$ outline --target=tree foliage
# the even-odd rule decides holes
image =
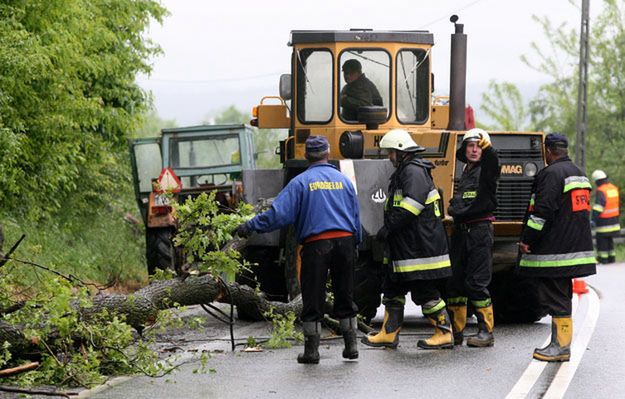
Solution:
[[[94,207],[105,193],[114,191],[114,183],[121,166],[126,174],[125,139],[134,129],[147,104],[147,97],[135,82],[136,73],[150,73],[149,58],[159,52],[159,47],[145,39],[142,34],[151,20],[161,21],[167,11],[155,0],[9,0],[0,3],[0,160],[0,201],[5,209],[35,217],[43,216],[66,205],[70,197],[74,206]]]
[[[482,101],[480,108],[489,118],[494,121],[494,125],[483,125],[482,127],[488,130],[518,131],[527,129],[528,125],[528,113],[522,96],[518,88],[513,84],[505,82],[500,83],[493,80],[489,82],[488,89],[490,91],[483,94]]]
[[[590,22],[588,90],[587,164],[588,172],[598,168],[606,171],[615,183],[622,187],[625,186],[625,167],[621,161],[621,152],[625,145],[625,94],[623,89],[625,82],[625,4],[616,0],[605,0],[600,3],[592,3],[596,7],[602,6],[601,12]],[[530,129],[547,132],[558,131],[567,134],[573,145],[575,141],[578,83],[579,39],[579,29],[565,24],[555,25],[546,17],[533,17],[550,41],[550,46],[542,48],[533,43],[533,53],[521,58],[529,66],[547,75],[550,81],[540,87],[538,94],[529,101]],[[516,114],[497,122],[496,129],[513,122]],[[502,116],[509,115],[503,106],[493,108],[491,112]],[[487,93],[484,98],[492,98],[498,92],[491,87],[491,93]]]

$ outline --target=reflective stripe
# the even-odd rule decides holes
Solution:
[[[425,207],[425,206],[409,197],[404,197],[399,203],[397,206],[401,208],[405,209],[410,212],[417,216],[418,216]]]
[[[466,191],[468,192],[464,192],[462,196],[462,199],[476,198],[477,194],[477,192],[475,191]]]
[[[484,308],[490,306],[492,303],[491,297],[483,300],[471,300],[472,305],[476,308]]]
[[[437,312],[445,308],[446,304],[442,299],[434,306],[429,308],[427,308],[423,306],[422,309],[423,314],[426,315],[432,314]]]
[[[460,296],[462,297],[452,297],[447,299],[447,303],[450,305],[455,305],[457,304],[466,305],[468,301],[468,297],[464,297]]]
[[[437,190],[433,190],[429,192],[427,198],[425,202],[426,205],[434,202],[440,199],[440,196],[438,191]]]
[[[572,176],[565,178],[565,185],[563,191],[565,193],[573,189],[593,189],[588,178],[584,176]]]
[[[595,263],[595,259],[593,251],[583,251],[585,252],[580,252],[564,254],[548,254],[544,255],[528,254],[523,254],[520,262],[520,266],[529,267],[552,267],[573,266],[591,263]]]
[[[597,257],[602,258],[606,258],[610,256],[610,251],[597,251]]]
[[[418,271],[423,271],[443,268],[451,266],[449,256],[446,255],[432,257],[393,261],[393,271],[397,273],[404,273]]]
[[[604,211],[604,207],[602,205],[598,204],[594,204],[592,209],[598,212],[602,212]]]
[[[613,224],[615,225],[601,226],[597,226],[594,232],[601,233],[615,232],[620,230],[620,225],[618,224]]]
[[[533,215],[531,215],[528,220],[527,223],[528,227],[530,227],[536,230],[541,231],[542,231],[543,227],[546,222],[546,220]]]

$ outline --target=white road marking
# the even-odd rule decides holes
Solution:
[[[561,365],[550,386],[543,398],[548,399],[562,398],[567,390],[579,365],[594,331],[600,310],[600,301],[596,292],[590,287],[586,297],[589,299],[588,308],[585,318],[579,332],[571,346],[571,358],[569,362],[566,362]]]
[[[506,397],[506,399],[521,399],[526,398],[542,373],[548,362],[540,361],[533,358],[530,363],[518,381]],[[573,295],[572,304],[572,314],[576,316],[579,303],[579,295]],[[550,343],[551,339],[551,332],[545,342],[540,347],[544,347]]]

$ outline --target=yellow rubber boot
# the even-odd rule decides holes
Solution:
[[[401,305],[387,305],[385,308],[385,312],[384,321],[381,330],[375,334],[363,336],[361,342],[366,345],[374,347],[379,347],[396,348],[398,345],[399,333],[403,323],[404,307]]]
[[[552,335],[550,344],[543,348],[538,348],[534,350],[533,358],[543,361],[552,362],[562,362],[570,360],[570,348],[573,332],[573,324],[571,316],[552,316]]]
[[[475,308],[476,314],[478,321],[478,333],[474,336],[467,338],[467,346],[472,347],[490,347],[494,345],[494,336],[493,332],[494,326],[494,318],[492,305]]]
[[[418,340],[417,346],[424,349],[453,349],[453,339],[452,328],[449,316],[446,310],[443,308],[442,310],[427,316],[430,322],[435,328],[434,334],[429,338],[425,340]]]
[[[467,305],[466,304],[462,305],[448,305],[447,308],[452,323],[453,331],[454,345],[462,345],[464,337],[464,330],[466,326],[467,318]]]

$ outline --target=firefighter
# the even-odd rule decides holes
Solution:
[[[253,232],[266,233],[294,223],[298,242],[302,244],[301,259],[301,286],[303,306],[301,316],[305,339],[305,351],[297,357],[299,363],[319,363],[320,323],[324,316],[328,270],[331,274],[334,297],[334,314],[338,317],[345,343],[343,357],[347,359],[358,359],[356,330],[357,324],[357,308],[352,299],[355,249],[361,238],[358,199],[354,188],[349,179],[328,162],[329,147],[327,139],[322,136],[310,136],[305,143],[305,155],[310,164],[306,171],[293,178],[274,200],[270,209],[236,228],[235,233],[245,238]]]
[[[554,133],[547,135],[544,142],[547,166],[536,175],[521,237],[520,245],[521,257],[518,269],[521,274],[536,278],[538,292],[542,303],[552,318],[552,330],[551,341],[546,347],[535,349],[533,356],[537,360],[553,362],[568,361],[570,357],[570,346],[572,338],[572,278],[587,276],[594,274],[596,270],[590,224],[590,197],[591,185],[589,180],[585,175],[568,157],[568,141],[565,135]]]
[[[389,197],[385,206],[383,226],[376,235],[378,240],[385,242],[386,262],[383,286],[383,302],[385,306],[384,321],[380,331],[375,334],[364,336],[362,342],[368,346],[396,348],[398,344],[399,334],[403,321],[405,295],[410,291],[412,300],[422,307],[422,311],[434,327],[434,335],[426,340],[419,340],[417,346],[426,349],[453,348],[452,328],[443,300],[437,288],[440,280],[451,276],[451,267],[448,252],[446,235],[440,216],[440,196],[433,183],[431,173],[434,166],[431,162],[422,159],[416,154],[424,149],[413,141],[409,133],[402,129],[394,129],[385,134],[380,143],[380,148],[389,149],[389,159],[397,169],[390,178]]]
[[[596,170],[590,175],[596,186],[595,202],[592,208],[592,223],[594,227],[596,235],[597,251],[597,260],[603,264],[615,263],[615,254],[613,236],[620,232],[619,215],[619,191],[617,187],[608,181],[608,177],[604,171]]]
[[[478,334],[467,339],[467,345],[473,347],[488,347],[494,345],[494,321],[492,303],[488,287],[492,277],[492,250],[494,242],[494,233],[492,223],[494,219],[493,212],[497,206],[496,191],[500,172],[497,152],[492,146],[488,133],[482,129],[476,128],[470,130],[464,135],[462,143],[456,154],[457,159],[466,164],[447,211],[454,221],[450,252],[453,275],[448,281],[448,308],[454,330],[454,345],[462,345],[467,317],[467,305],[469,300],[475,309],[478,325]]]

